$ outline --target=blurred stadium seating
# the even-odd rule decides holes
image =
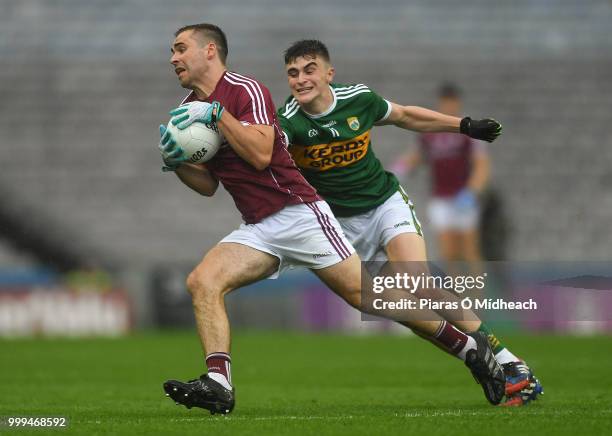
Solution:
[[[255,76],[269,86],[277,104],[282,104],[287,93],[281,53],[296,38],[320,38],[328,44],[341,82],[364,82],[389,99],[400,103],[432,106],[437,83],[450,78],[466,90],[466,112],[475,116],[491,115],[503,122],[505,135],[491,147],[495,168],[494,181],[504,199],[513,229],[509,257],[518,260],[610,260],[609,225],[612,214],[612,137],[605,130],[611,123],[612,91],[612,3],[604,0],[520,0],[509,2],[435,0],[424,2],[341,2],[278,0],[254,2],[150,1],[0,0],[0,124],[3,147],[0,185],[24,210],[37,211],[62,227],[65,243],[84,253],[129,268],[147,268],[164,261],[193,263],[211,246],[240,223],[240,216],[225,192],[203,200],[180,184],[171,174],[161,174],[156,125],[167,121],[167,113],[183,95],[169,66],[169,45],[175,28],[203,20],[220,25],[229,35],[229,68]],[[376,153],[387,163],[415,139],[411,134],[389,127],[376,130],[373,138]],[[25,257],[0,242],[0,261],[7,266],[20,265]],[[419,200],[426,198],[426,183],[419,177],[405,187]]]
[[[3,268],[13,270],[26,268],[32,265],[33,261],[30,257],[13,249],[5,244],[0,244],[0,264]]]

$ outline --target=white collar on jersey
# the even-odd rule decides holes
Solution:
[[[332,103],[324,112],[317,114],[311,114],[306,111],[303,108],[302,110],[309,118],[316,119],[321,118],[330,114],[335,108],[337,103],[337,99],[336,94],[333,88],[329,85],[333,98],[333,102]]]

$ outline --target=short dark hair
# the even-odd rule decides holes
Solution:
[[[217,47],[220,59],[224,65],[226,62],[228,51],[228,42],[225,34],[221,29],[221,28],[215,25],[207,23],[200,23],[182,27],[175,32],[175,37],[181,33],[186,31],[191,30],[213,41]]]
[[[299,57],[319,57],[323,58],[327,62],[331,61],[327,47],[320,40],[301,40],[293,43],[284,53],[285,66],[286,65],[294,61]]]
[[[445,82],[439,87],[438,94],[439,98],[450,98],[459,99],[462,93],[460,88],[454,83],[450,82]]]

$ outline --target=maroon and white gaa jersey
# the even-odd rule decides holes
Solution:
[[[277,120],[275,108],[269,91],[264,85],[252,78],[233,72],[225,71],[213,92],[203,101],[210,102],[217,101],[243,125],[269,125],[274,127],[275,137],[270,166],[260,172],[239,156],[226,141],[214,157],[205,164],[207,168],[223,185],[232,197],[245,222],[249,224],[255,223],[289,205],[317,201],[321,199],[314,188],[306,181],[296,166],[287,150],[287,145]],[[184,99],[183,103],[199,100],[193,91]]]
[[[432,187],[432,195],[439,197],[450,197],[455,195],[466,186],[471,173],[471,167],[472,153],[485,151],[483,144],[463,134],[441,132],[437,133],[425,133],[420,136],[420,143],[422,152],[431,167]]]

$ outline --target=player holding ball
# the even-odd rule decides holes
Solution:
[[[265,278],[273,278],[286,268],[294,266],[309,268],[332,290],[352,306],[361,310],[361,262],[330,209],[300,172],[289,154],[268,89],[255,79],[227,70],[225,63],[228,51],[227,39],[221,29],[211,24],[198,24],[181,28],[175,34],[170,61],[182,87],[192,90],[182,103],[192,103],[173,110],[172,124],[184,129],[196,122],[215,126],[226,141],[205,165],[191,163],[170,132],[162,126],[160,147],[166,170],[173,171],[183,183],[204,196],[213,196],[220,181],[232,197],[245,223],[224,238],[208,252],[187,278],[187,286],[191,294],[198,333],[206,356],[207,373],[189,382],[169,380],[163,384],[166,394],[179,404],[207,409],[212,413],[230,413],[235,406],[234,388],[231,382],[230,327],[224,304],[224,296],[233,290]],[[482,387],[489,402],[497,405],[505,396],[505,377],[485,335],[480,332],[466,334],[431,311],[425,311],[424,316],[405,323],[420,334],[435,338],[439,346],[463,360]],[[411,295],[397,290],[388,290],[386,299],[400,301]],[[378,311],[377,315],[392,317],[391,313]]]

